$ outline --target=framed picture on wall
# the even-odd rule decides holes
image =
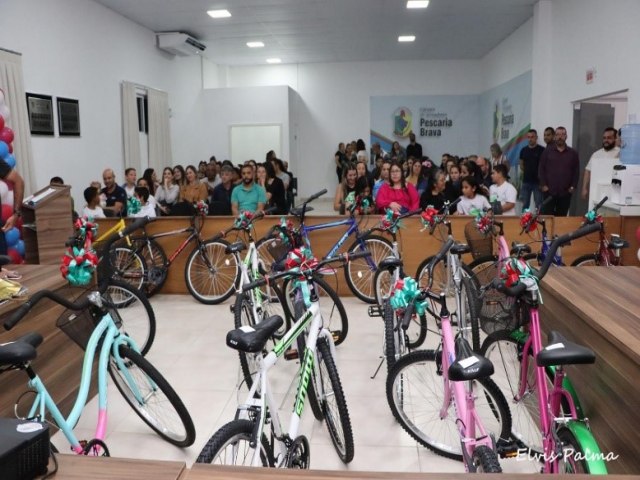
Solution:
[[[78,100],[57,97],[57,104],[58,118],[59,136],[80,136],[79,104]]]
[[[30,130],[31,134],[38,135],[54,135],[54,123],[52,97],[38,94],[26,93],[26,97],[28,114]]]

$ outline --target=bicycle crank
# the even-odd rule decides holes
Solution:
[[[293,469],[309,469],[310,461],[310,446],[307,437],[303,435],[300,435],[292,442],[287,452],[287,456],[285,460],[286,468]]]

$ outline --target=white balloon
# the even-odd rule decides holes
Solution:
[[[9,190],[5,197],[6,199],[6,203],[4,198],[1,204],[6,204],[12,206],[13,206],[14,198],[14,194],[13,190]]]
[[[6,200],[7,195],[9,191],[9,189],[7,185],[4,181],[0,181],[0,198],[2,202],[2,204],[9,204]]]

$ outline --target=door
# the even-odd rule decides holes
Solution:
[[[581,216],[586,213],[588,199],[582,199],[581,194],[584,170],[592,154],[596,151],[602,148],[602,134],[605,128],[614,126],[615,109],[609,104],[582,102],[574,104],[573,131],[572,147],[577,150],[580,161],[580,176],[577,190],[572,201],[569,216]]]

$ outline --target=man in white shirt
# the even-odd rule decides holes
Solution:
[[[507,181],[509,178],[507,167],[505,164],[499,164],[494,166],[491,174],[493,183],[490,187],[490,194],[491,202],[499,202],[502,210],[502,215],[512,216],[516,216],[515,207],[517,196],[517,191],[515,187]]]
[[[587,199],[589,195],[589,191],[592,163],[593,161],[600,162],[609,162],[612,170],[616,162],[619,157],[620,149],[616,144],[617,138],[618,137],[616,128],[609,127],[604,130],[602,145],[603,148],[594,152],[586,166],[584,171],[581,195],[583,199]]]

